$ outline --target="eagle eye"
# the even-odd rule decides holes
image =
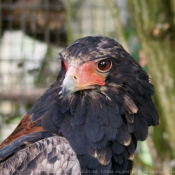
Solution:
[[[97,67],[100,72],[106,72],[110,70],[112,66],[112,62],[111,61],[106,59],[107,60],[102,60],[97,63]]]

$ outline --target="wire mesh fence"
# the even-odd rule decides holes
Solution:
[[[0,130],[1,135],[0,140],[4,139],[18,122],[18,120],[26,114],[31,105],[44,91],[55,78],[59,71],[58,53],[59,49],[67,45],[67,37],[65,25],[66,16],[65,7],[62,1],[56,0],[30,0],[32,1],[24,0],[1,0],[0,3]]]

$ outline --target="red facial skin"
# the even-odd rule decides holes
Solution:
[[[64,61],[64,64],[67,71],[66,73],[66,77],[69,76],[73,77],[72,78],[76,83],[77,84],[76,88],[77,92],[79,90],[88,89],[93,86],[96,85],[104,86],[105,84],[105,80],[107,75],[108,74],[103,72],[103,73],[98,71],[96,63],[93,61],[88,62],[84,63],[77,67],[71,66],[70,67],[66,61]]]

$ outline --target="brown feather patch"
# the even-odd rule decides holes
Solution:
[[[131,154],[128,159],[133,161],[135,156],[135,154]]]
[[[95,159],[96,157],[100,163],[100,164],[105,166],[109,164],[110,163],[110,159],[106,159],[106,155],[107,151],[106,150],[102,150],[102,152],[101,150],[99,154],[96,150],[94,155]]]
[[[126,110],[125,115],[126,121],[129,123],[134,123],[134,114],[129,114]]]
[[[124,141],[123,145],[127,146],[130,145],[131,141],[131,136],[130,134],[128,140],[124,140]]]
[[[133,114],[137,113],[138,109],[134,102],[131,100],[129,96],[125,95],[124,96],[124,103],[126,111],[128,111],[129,114]]]
[[[34,114],[27,114],[21,121],[19,124],[9,137],[0,144],[0,149],[1,149],[7,145],[11,143],[15,140],[21,137],[22,136],[27,135],[32,133],[45,131],[43,127],[41,126],[37,126],[37,123],[41,120],[43,116],[42,116],[36,120],[32,122],[31,123],[31,119],[33,115]]]

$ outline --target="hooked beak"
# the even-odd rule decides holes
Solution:
[[[78,67],[74,67],[72,66],[68,67],[62,87],[62,93],[63,99],[65,99],[71,94],[77,91],[88,89],[94,89],[96,84],[101,86],[105,85],[105,76],[102,75],[97,72],[94,66],[93,62],[88,62],[83,64]]]
[[[62,91],[63,99],[67,99],[65,98],[70,95],[72,93],[76,91],[76,88],[77,84],[74,80],[69,74],[68,76],[66,76],[63,82]]]

